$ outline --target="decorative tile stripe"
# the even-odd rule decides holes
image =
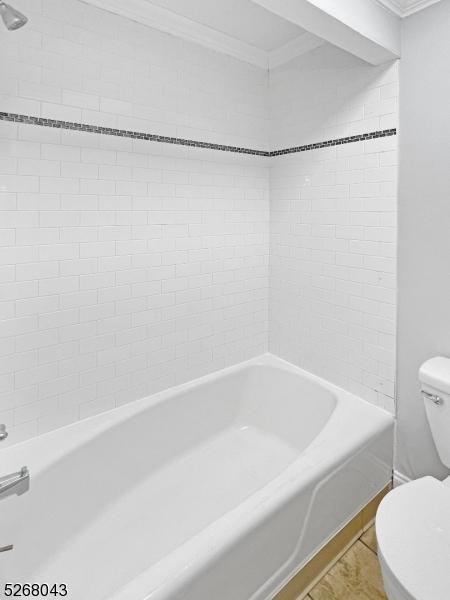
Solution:
[[[269,154],[271,157],[301,152],[323,148],[373,139],[382,137],[386,137],[396,135],[397,131],[395,127],[391,129],[381,130],[332,140],[283,149],[272,151]]]
[[[38,117],[9,113],[0,112],[0,120],[22,123],[54,128],[80,131],[142,140],[202,148],[238,153],[262,156],[269,156],[270,152],[266,151],[199,141],[133,131],[104,127],[74,122],[56,120]]]
[[[0,112],[0,120],[5,121],[29,124],[60,129],[64,129],[122,137],[164,143],[230,152],[268,157],[272,157],[301,152],[372,139],[395,135],[397,132],[395,128],[377,131],[316,143],[272,151],[267,151],[200,141],[119,129],[66,121],[56,120],[12,113]]]

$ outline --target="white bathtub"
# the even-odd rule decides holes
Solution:
[[[394,419],[389,414],[273,356],[267,355],[18,445],[0,451],[0,475],[28,465],[31,472],[31,490],[24,495],[9,497],[0,502],[0,546],[13,543],[15,550],[0,554],[0,582],[39,583],[68,583],[69,600],[251,600],[270,599],[319,548],[391,480]]]

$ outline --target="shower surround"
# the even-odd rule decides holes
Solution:
[[[279,157],[271,163],[270,186],[271,224],[270,325],[270,351],[392,412],[394,406],[396,273],[397,136],[385,136]],[[306,144],[397,127],[398,63],[371,67],[354,57],[330,45],[324,45],[270,73],[271,143],[278,147]]]
[[[34,2],[23,0],[20,7],[31,18],[27,27],[13,34],[0,32],[4,61],[0,86],[0,112],[51,121],[42,124],[1,120],[0,228],[1,326],[0,420],[9,427],[11,444],[263,353],[268,349],[386,408],[392,408],[395,289],[393,276],[395,223],[396,108],[396,65],[373,68],[327,44],[270,73],[74,0]],[[271,151],[385,130],[389,135],[279,156],[263,156]],[[124,134],[108,135],[100,127],[176,138],[180,143],[162,143]],[[91,126],[75,128],[53,126],[52,120]],[[234,152],[211,149],[208,144],[236,147]],[[197,140],[200,144],[186,147],[181,140]],[[252,156],[238,150],[254,149]]]

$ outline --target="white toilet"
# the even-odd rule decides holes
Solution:
[[[450,477],[443,481],[427,476],[396,488],[385,497],[379,507],[376,518],[376,532],[378,543],[378,554],[387,596],[391,600],[450,600]],[[427,415],[432,433],[441,461],[450,469],[450,358],[437,357],[427,361],[421,366],[419,374]]]

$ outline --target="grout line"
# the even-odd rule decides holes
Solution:
[[[378,556],[376,551],[373,550],[363,539],[363,537],[367,532],[370,528],[369,526],[369,528],[364,531],[361,535],[359,539],[363,545],[371,551],[376,556]],[[372,527],[374,527],[373,523],[371,526]]]
[[[362,544],[368,549],[376,556],[377,556],[377,553],[367,544],[360,538],[359,541],[361,541]]]
[[[59,129],[63,129],[121,137],[200,148],[265,157],[274,157],[351,143],[396,135],[397,131],[395,128],[374,131],[366,133],[309,144],[270,151],[213,143],[148,133],[92,125],[76,122],[64,121],[14,113],[0,112],[0,120],[11,122],[28,124]]]

